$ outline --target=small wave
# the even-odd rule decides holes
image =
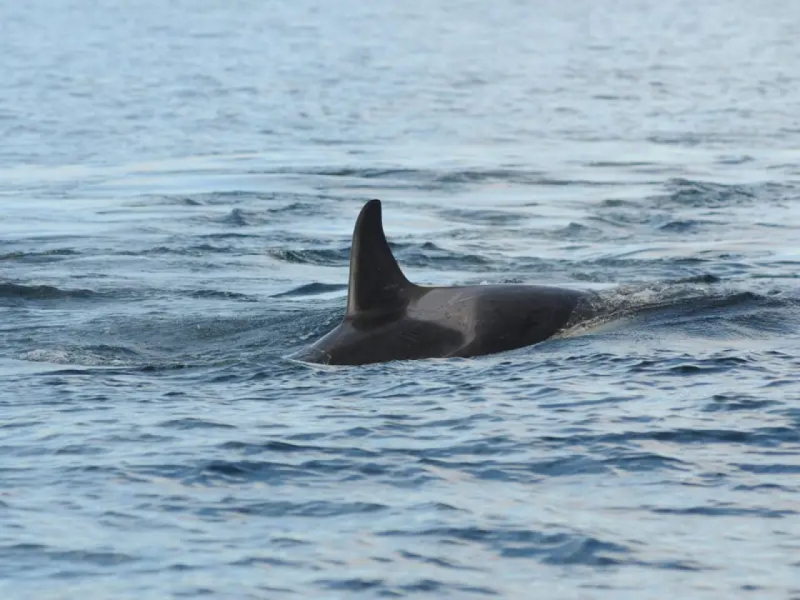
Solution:
[[[245,239],[256,238],[261,237],[257,234],[253,233],[248,234],[239,232],[221,232],[219,233],[215,233],[205,234],[197,237],[208,239],[217,239],[221,240],[230,239]]]
[[[295,219],[301,217],[319,218],[321,213],[320,204],[300,203],[292,203],[285,206],[270,208],[263,210],[244,210],[240,208],[234,208],[227,214],[221,217],[217,216],[208,218],[213,222],[234,227],[246,227],[261,226],[273,223],[278,217]]]
[[[524,185],[562,186],[569,185],[611,185],[607,182],[576,180],[564,180],[547,177],[543,172],[522,167],[514,168],[430,169],[350,167],[319,167],[308,169],[278,169],[268,173],[285,174],[293,174],[366,180],[371,188],[375,186],[370,180],[380,180],[381,186],[386,187],[435,190],[456,186],[491,183],[495,182]],[[349,187],[358,187],[357,183]]]
[[[284,206],[266,209],[266,212],[272,215],[285,214],[293,216],[301,216],[318,217],[320,212],[320,207],[319,202],[314,203],[302,202],[294,202]],[[314,198],[317,200],[328,199],[324,196],[320,196],[319,198]]]
[[[99,344],[90,346],[80,347],[43,348],[27,351],[22,357],[26,361],[91,366],[128,366],[140,356],[138,352],[126,346]]]
[[[460,597],[479,595],[486,596],[499,596],[498,592],[488,587],[441,581],[429,578],[423,579],[418,579],[406,584],[391,584],[383,579],[347,578],[317,579],[314,583],[328,590],[337,592],[337,597],[342,593],[349,595],[361,592],[368,592],[376,597],[404,597],[411,594],[423,594],[427,595],[434,594],[440,597],[450,597],[454,595]]]
[[[463,254],[445,249],[431,242],[427,242],[423,244],[390,244],[395,254],[405,267],[429,267],[441,269],[458,269],[468,267],[478,267],[488,265],[491,261],[483,256],[475,254]]]
[[[161,427],[184,430],[203,429],[236,429],[236,427],[229,424],[189,417],[190,418],[173,419],[160,423],[159,426]]]
[[[387,168],[383,169],[375,168],[357,168],[353,167],[331,168],[322,167],[320,168],[305,170],[297,170],[289,169],[279,170],[279,172],[285,172],[336,177],[355,177],[367,179],[381,179],[393,177],[400,175],[413,176],[423,172],[421,170],[401,168]]]
[[[683,207],[702,207],[713,208],[752,203],[758,199],[760,190],[755,186],[741,185],[729,185],[676,178],[668,181],[666,185],[669,194],[656,197],[656,204],[662,207],[666,205],[679,205]]]
[[[751,431],[724,429],[699,429],[679,428],[667,430],[637,431],[626,431],[617,433],[589,434],[580,434],[565,436],[544,436],[542,441],[588,447],[599,444],[618,444],[629,445],[634,442],[651,441],[681,445],[696,444],[707,446],[713,444],[773,447],[776,443],[797,443],[800,435],[793,427],[764,427]]]
[[[791,510],[776,510],[764,508],[750,508],[731,506],[694,506],[686,508],[674,508],[650,507],[649,510],[655,514],[682,515],[698,515],[706,517],[711,517],[718,516],[727,517],[756,516],[760,518],[780,518],[797,515],[797,511]]]
[[[294,516],[301,517],[332,517],[346,515],[370,513],[382,511],[388,508],[386,505],[367,502],[348,502],[314,501],[299,503],[284,501],[265,501],[218,509],[223,512],[251,515],[278,517]]]
[[[230,291],[210,290],[193,290],[186,293],[189,297],[199,299],[214,299],[235,300],[245,302],[257,302],[259,298],[249,295]]]
[[[622,545],[597,539],[593,537],[571,532],[548,533],[519,529],[487,529],[475,527],[466,528],[438,528],[418,530],[389,530],[379,534],[386,536],[418,536],[432,537],[443,541],[477,543],[485,545],[501,556],[519,558],[537,558],[543,562],[554,564],[579,564],[596,566],[621,563],[630,550]]]
[[[349,263],[350,247],[346,248],[330,249],[287,250],[283,249],[269,251],[268,254],[274,258],[286,262],[300,264],[309,264],[327,266],[337,266]]]
[[[121,553],[84,550],[63,550],[40,544],[28,543],[21,543],[3,549],[5,556],[13,558],[19,556],[33,557],[39,561],[62,561],[80,564],[89,564],[102,567],[122,565],[137,560],[133,556]]]
[[[232,190],[232,191],[195,194],[191,195],[165,195],[151,196],[145,199],[161,204],[175,204],[185,206],[200,206],[234,202],[238,200],[250,198],[259,194],[246,191]]]
[[[144,197],[144,201],[149,204],[155,203],[164,205],[203,206],[226,205],[244,203],[251,205],[266,203],[289,202],[288,205],[268,208],[267,211],[274,214],[284,212],[295,213],[311,209],[315,214],[318,209],[320,200],[337,200],[337,197],[318,193],[314,194],[290,192],[261,192],[245,190],[232,190],[184,195],[161,195]]]
[[[27,300],[46,300],[69,299],[81,299],[92,298],[100,294],[87,289],[63,289],[47,285],[24,285],[7,282],[0,282],[0,298],[5,298]]]
[[[710,225],[718,224],[713,221],[698,219],[686,219],[682,220],[671,220],[663,224],[658,226],[658,229],[665,232],[674,233],[693,233],[701,231],[706,227]]]
[[[590,311],[597,315],[605,315],[613,318],[668,308],[680,309],[683,305],[693,310],[750,302],[758,297],[751,292],[732,293],[716,290],[711,287],[719,279],[702,275],[677,281],[637,286],[625,286],[590,296],[586,300],[589,305]]]
[[[313,282],[287,291],[272,295],[273,298],[288,297],[294,297],[309,296],[347,289],[347,285],[341,284],[328,284],[316,282]]]
[[[206,243],[200,244],[185,246],[157,246],[141,251],[122,251],[118,254],[125,256],[153,256],[166,255],[189,256],[200,256],[208,254],[222,254],[241,253],[241,250],[231,246],[217,245]]]
[[[254,219],[254,214],[248,211],[244,211],[235,207],[233,210],[221,219],[219,221],[224,224],[239,227],[243,227],[249,225],[255,224]]]
[[[441,211],[440,214],[446,221],[455,221],[482,224],[493,226],[514,225],[518,224],[525,216],[518,213],[500,211],[496,210],[474,210],[458,209]]]
[[[48,262],[66,257],[78,256],[81,253],[69,248],[60,248],[41,252],[27,252],[17,251],[4,254],[0,254],[0,261],[5,261],[16,260],[34,262]]]

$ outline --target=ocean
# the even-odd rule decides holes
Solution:
[[[1,4],[0,27],[0,598],[14,599],[315,598],[800,599],[800,7],[792,2],[654,0],[326,2],[33,0]],[[594,291],[612,310],[538,345],[484,357],[394,362],[357,367],[311,367],[286,358],[337,325],[344,312],[351,231],[360,207],[370,198],[382,199],[385,230],[399,263],[412,282],[437,285],[525,283]]]

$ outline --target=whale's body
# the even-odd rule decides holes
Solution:
[[[355,226],[351,254],[347,311],[342,323],[312,345],[291,357],[300,361],[337,365],[356,365],[391,361],[440,357],[471,357],[505,351],[534,344],[553,336],[569,322],[585,293],[560,288],[528,285],[492,285],[441,287],[419,286],[407,281],[392,254],[382,228],[380,201],[371,199],[363,208]]]

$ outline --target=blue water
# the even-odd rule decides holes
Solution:
[[[176,598],[790,598],[800,595],[800,5],[791,1],[542,1],[332,2],[30,0],[0,8],[0,598]],[[405,273],[416,283],[453,284],[524,282],[598,291],[608,315],[534,347],[481,358],[401,362],[353,368],[307,367],[284,358],[336,325],[343,312],[351,227],[364,200],[383,199],[385,228]]]

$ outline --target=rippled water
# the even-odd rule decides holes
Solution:
[[[800,286],[800,9],[793,2],[470,2],[407,3],[204,1],[126,3],[34,0],[3,5],[0,23],[0,407],[0,590],[4,598],[359,598],[363,597],[658,598],[800,598]],[[350,237],[358,209],[368,197],[383,198],[385,227],[402,267],[415,282],[441,284],[523,282],[596,290],[609,315],[534,347],[471,360],[431,360],[346,368],[306,367],[283,358],[333,327],[342,316]]]

